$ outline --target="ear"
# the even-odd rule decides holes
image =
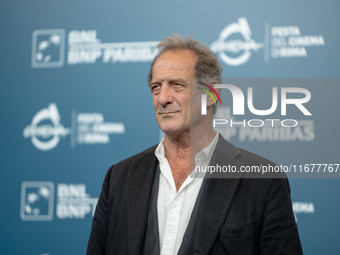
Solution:
[[[215,101],[213,99],[209,96],[207,96],[207,106],[211,106],[215,104],[215,103],[216,100],[217,105],[219,101],[217,94],[216,96],[215,92],[209,89],[209,91],[214,98],[215,100]],[[214,88],[218,95],[220,93],[220,89],[218,88],[215,89],[215,84],[217,84],[219,83],[215,80],[209,85]]]

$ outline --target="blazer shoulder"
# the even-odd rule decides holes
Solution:
[[[281,169],[279,165],[272,161],[256,154],[251,152],[244,149],[238,148],[241,152],[236,159],[241,161],[243,162],[245,166],[249,166],[248,170],[249,169],[254,169],[258,171],[256,172],[248,172],[244,173],[244,177],[248,175],[253,177],[254,178],[268,179],[267,180],[274,178],[275,179],[287,179],[287,176],[285,172]]]
[[[133,161],[140,158],[154,156],[154,153],[158,145],[158,144],[155,145],[143,151],[121,161],[117,163],[116,164],[116,165],[127,164],[128,164]]]
[[[117,163],[113,165],[109,168],[108,172],[111,172],[109,173],[110,175],[112,171],[115,171],[115,173],[118,171],[122,171],[128,169],[131,164],[136,160],[149,161],[153,160],[153,159],[155,156],[154,152],[158,145],[158,144],[155,145],[141,152],[136,154]]]
[[[275,163],[269,160],[249,151],[241,148],[239,148],[234,145],[228,141],[224,139],[222,135],[220,134],[219,140],[217,145],[216,147],[216,151],[220,153],[217,154],[221,155],[225,154],[242,162],[246,165],[261,165],[265,164],[276,165]]]
[[[270,160],[247,150],[240,148],[237,149],[241,152],[236,158],[237,159],[244,162],[246,164],[252,164],[259,165],[264,164],[276,166],[277,164]]]

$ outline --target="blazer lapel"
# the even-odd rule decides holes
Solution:
[[[204,254],[208,254],[217,237],[228,212],[240,179],[241,173],[234,173],[231,178],[221,178],[221,176],[214,176],[207,173],[208,177],[204,181],[191,216],[188,227],[183,239],[179,254],[193,254],[197,253]],[[218,143],[209,165],[214,166],[218,165],[221,166],[236,166],[238,170],[243,163],[234,158],[241,153],[237,148],[228,142],[220,135]]]
[[[127,202],[128,222],[129,244],[129,254],[134,255],[142,253],[142,247],[144,244],[144,239],[149,205],[154,177],[157,164],[157,160],[154,154],[154,148],[153,150],[133,161],[130,166],[128,175]]]

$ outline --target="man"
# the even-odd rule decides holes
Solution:
[[[93,221],[87,254],[163,254],[299,254],[303,254],[292,209],[289,185],[286,178],[270,178],[256,179],[248,178],[242,173],[223,176],[227,178],[194,178],[190,174],[196,166],[203,167],[209,165],[230,165],[238,167],[273,163],[247,151],[235,147],[214,131],[211,124],[215,108],[213,98],[207,97],[207,115],[201,115],[201,91],[197,82],[204,78],[210,79],[210,86],[220,83],[222,70],[215,55],[200,42],[189,37],[182,38],[179,34],[162,40],[158,46],[160,51],[152,63],[149,78],[156,118],[160,128],[164,133],[164,139],[157,145],[118,163],[110,168],[105,178]]]

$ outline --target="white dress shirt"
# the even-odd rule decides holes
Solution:
[[[193,178],[189,175],[177,192],[170,166],[165,156],[164,143],[164,137],[156,149],[155,154],[159,161],[160,172],[159,181],[159,186],[157,202],[158,224],[160,248],[160,255],[172,255],[177,254],[182,242],[183,237],[189,222],[191,214],[204,178]],[[215,149],[218,139],[219,134],[218,131],[211,143],[196,155],[195,160],[196,166],[207,166]]]

